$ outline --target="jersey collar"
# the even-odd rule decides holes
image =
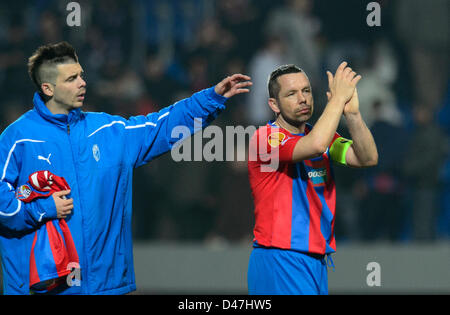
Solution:
[[[35,92],[33,100],[34,107],[41,117],[50,122],[59,125],[64,126],[64,127],[68,125],[73,123],[78,120],[81,114],[81,110],[79,108],[71,110],[68,115],[64,114],[52,114],[45,104],[38,92]]]
[[[279,126],[275,124],[275,120],[270,120],[267,124],[272,127],[277,128],[279,128],[285,130],[291,134],[293,135],[300,136],[305,136],[305,134],[310,132],[309,131],[312,129],[312,125],[311,125],[308,123],[306,123],[305,128],[306,133],[305,132],[303,133],[292,133],[285,129],[280,127]]]

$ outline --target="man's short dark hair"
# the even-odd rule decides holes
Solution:
[[[59,64],[74,62],[74,63],[78,63],[78,58],[74,48],[70,44],[65,41],[57,43],[44,45],[39,47],[28,60],[28,72],[31,79],[41,93],[41,84],[47,82],[54,83],[57,74],[56,67]]]
[[[269,97],[272,98],[278,99],[278,95],[281,89],[280,85],[277,80],[278,77],[285,74],[304,72],[302,69],[293,64],[287,64],[289,65],[284,65],[279,67],[273,71],[272,72],[269,77],[268,84]]]

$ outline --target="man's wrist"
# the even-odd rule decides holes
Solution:
[[[356,112],[345,112],[345,110],[343,114],[344,116],[347,120],[353,120],[360,119],[362,118],[359,110]]]
[[[345,98],[338,95],[336,95],[331,97],[328,103],[332,103],[341,105],[342,106],[346,105],[345,104]]]
[[[210,88],[210,90],[212,90],[210,95],[215,101],[221,104],[224,104],[228,99],[228,98],[218,93],[216,90],[217,85],[215,86]]]
[[[25,203],[25,209],[26,207],[36,222],[42,222],[43,220],[56,219],[57,217],[57,211],[55,203],[53,197],[49,197],[45,198],[40,198],[33,201],[29,203]]]

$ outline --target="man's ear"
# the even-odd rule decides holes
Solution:
[[[280,111],[277,100],[274,98],[269,98],[268,100],[268,104],[269,106],[275,114],[279,114],[280,112]]]
[[[49,97],[53,97],[54,93],[54,87],[49,83],[42,83],[41,85],[41,89],[44,94]]]

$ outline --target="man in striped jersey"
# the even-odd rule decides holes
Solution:
[[[336,251],[334,232],[336,194],[331,161],[353,167],[365,167],[377,165],[378,155],[375,143],[371,134],[360,114],[356,85],[361,78],[344,61],[338,68],[334,76],[327,72],[329,82],[328,103],[314,127],[307,122],[312,115],[314,108],[312,90],[307,76],[302,70],[294,65],[281,66],[270,74],[268,86],[269,92],[269,105],[276,115],[276,119],[256,131],[250,142],[248,167],[250,184],[255,205],[254,247],[250,257],[248,273],[248,289],[250,294],[328,294],[328,289],[326,256]],[[342,138],[336,131],[341,115],[345,117],[352,140]]]

